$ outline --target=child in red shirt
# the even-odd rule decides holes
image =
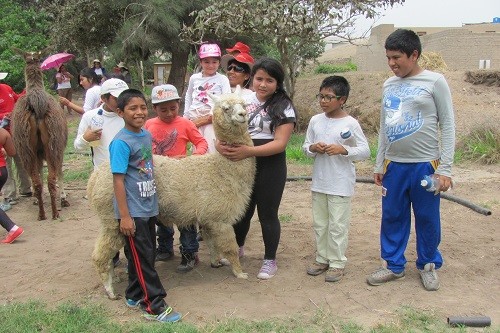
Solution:
[[[180,98],[176,88],[172,85],[167,84],[154,87],[152,91],[152,101],[153,109],[156,113],[157,117],[147,120],[143,128],[152,133],[153,143],[153,154],[168,156],[174,158],[182,158],[186,156],[187,152],[187,143],[193,143],[193,155],[201,155],[206,153],[208,148],[207,142],[198,130],[194,123],[189,120],[178,115],[180,104]],[[194,265],[198,262],[197,252],[199,247],[196,226],[180,229],[180,239],[181,264],[177,267],[177,271],[182,272],[187,272],[193,269]],[[158,224],[157,232],[158,238],[158,244],[156,260],[163,261],[170,260],[173,256],[173,241],[174,229],[170,227],[166,227],[162,224]]]

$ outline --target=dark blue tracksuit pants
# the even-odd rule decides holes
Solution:
[[[435,263],[435,268],[440,268],[444,262],[438,248],[441,238],[440,215],[440,195],[436,195],[432,192],[428,192],[419,184],[424,176],[434,173],[436,163],[431,162],[413,163],[400,163],[390,161],[383,178],[382,185],[386,190],[382,198],[382,215],[380,239],[381,245],[381,258],[387,262],[387,268],[395,273],[399,273],[403,271],[407,262],[404,253],[406,249],[411,229],[411,209],[413,208],[415,223],[417,255],[416,265],[418,269],[422,269],[426,263]]]

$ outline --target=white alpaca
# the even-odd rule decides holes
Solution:
[[[192,225],[198,222],[203,228],[203,235],[210,252],[210,259],[212,267],[220,267],[220,258],[226,258],[231,265],[233,274],[239,278],[247,278],[247,273],[243,273],[239,262],[238,249],[232,225],[242,217],[249,202],[255,175],[255,158],[249,158],[236,162],[232,162],[218,153],[213,153],[199,156],[192,156],[181,159],[175,159],[154,155],[154,170],[160,209],[159,220],[166,225],[175,224],[180,227]],[[96,268],[103,282],[106,291],[110,299],[117,299],[113,286],[114,269],[112,263],[112,257],[125,245],[125,240],[119,229],[119,225],[114,218],[112,202],[113,194],[113,186],[109,163],[105,163],[93,172],[88,182],[87,192],[90,203],[96,211],[101,221],[101,227],[92,256]],[[217,139],[233,144],[253,145],[247,129],[247,113],[244,107],[244,101],[240,96],[240,89],[234,93],[212,98],[215,103],[213,114],[213,125]]]

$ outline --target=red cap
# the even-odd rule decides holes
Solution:
[[[254,63],[254,59],[253,58],[250,54],[246,53],[238,53],[240,54],[233,55],[225,54],[221,59],[221,66],[225,72],[227,70],[227,66],[230,61],[233,60],[237,61],[237,62],[245,64],[249,66],[250,70],[252,69]]]
[[[232,48],[228,48],[225,50],[229,53],[233,53],[232,52],[238,51],[242,53],[249,53],[250,51],[250,47],[243,43],[239,42],[237,42]]]

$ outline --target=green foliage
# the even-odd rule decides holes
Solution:
[[[265,0],[241,1],[220,0],[210,2],[205,8],[194,13],[194,23],[190,26],[185,26],[182,30],[182,39],[198,44],[207,35],[214,34],[222,38],[230,38],[235,35],[272,36],[275,45],[280,55],[280,60],[287,74],[286,85],[289,93],[293,97],[297,71],[305,60],[318,58],[317,50],[325,38],[335,36],[349,40],[351,28],[358,16],[374,17],[379,8],[403,2],[405,0],[387,0],[336,2],[317,0],[298,1],[280,0],[271,1]]]
[[[283,214],[285,215],[279,215],[279,219],[281,223],[289,223],[293,221],[293,215],[287,214]]]
[[[370,161],[373,163],[375,163],[378,150],[378,137],[374,137],[376,138],[373,140],[368,140],[370,151]]]
[[[317,66],[314,72],[317,74],[330,74],[341,73],[351,71],[357,71],[357,65],[351,62],[348,62],[348,63],[341,65],[321,64]]]
[[[458,142],[455,154],[455,162],[470,161],[479,162],[483,164],[495,164],[500,162],[500,131],[497,126],[491,125],[483,125],[472,130]]]
[[[44,48],[49,42],[48,37],[51,26],[48,14],[42,10],[36,10],[28,8],[22,8],[20,5],[9,0],[0,0],[0,8],[2,8],[2,12],[0,16],[0,31],[2,35],[0,39],[0,71],[10,73],[4,81],[12,87],[18,93],[22,91],[25,87],[24,78],[24,61],[11,50],[13,46],[26,51],[38,51]]]
[[[248,333],[258,332],[293,333],[320,333],[324,332],[357,333],[367,332],[378,333],[435,332],[449,333],[460,332],[468,332],[465,328],[449,328],[444,321],[431,311],[424,311],[405,307],[397,311],[397,317],[386,324],[380,324],[375,327],[367,329],[355,323],[340,320],[333,314],[327,310],[318,309],[316,313],[311,317],[299,314],[289,318],[271,318],[267,320],[253,321],[234,318],[218,320],[205,324],[199,323],[196,327],[192,324],[181,322],[173,324],[162,324],[140,320],[140,312],[132,312],[137,314],[137,320],[113,320],[110,313],[103,306],[92,304],[78,304],[67,302],[54,307],[50,307],[38,301],[32,301],[25,303],[11,303],[0,307],[0,313],[1,331],[13,333],[39,332],[64,333],[68,332],[123,333],[158,333],[162,332],[193,333],[202,332],[225,333],[233,332]],[[487,333],[498,332],[499,327],[482,328],[481,332]]]
[[[64,165],[63,169],[64,179],[65,182],[77,181],[86,182],[93,170],[92,159],[90,153],[90,148],[88,154],[83,154],[75,152],[73,143],[76,136],[77,130],[79,124],[80,118],[75,118],[68,122],[68,140],[64,155]]]
[[[305,133],[293,133],[287,145],[286,150],[286,158],[291,161],[299,163],[299,164],[312,165],[314,162],[313,158],[306,156],[302,149],[302,146],[304,142],[305,137]]]

